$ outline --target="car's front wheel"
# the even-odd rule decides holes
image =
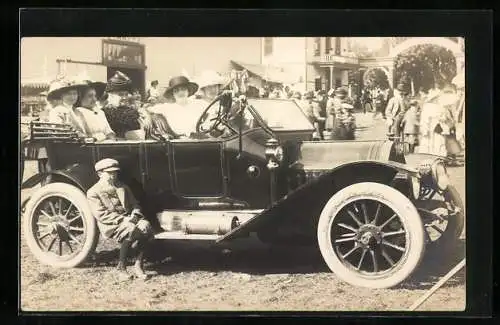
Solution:
[[[317,232],[318,241],[321,253],[328,267],[342,280],[356,286],[371,288],[386,288],[396,286],[409,277],[419,264],[425,249],[425,243],[424,228],[417,210],[409,199],[398,191],[384,184],[366,182],[352,185],[341,190],[331,197],[325,206],[320,216]]]
[[[77,266],[86,260],[89,255],[94,252],[98,239],[99,233],[93,216],[84,193],[74,186],[63,183],[51,183],[38,189],[31,197],[27,203],[23,217],[24,235],[29,248],[35,257],[42,263],[55,267],[71,268]]]

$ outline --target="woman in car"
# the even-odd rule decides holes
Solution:
[[[201,99],[203,99],[209,103],[215,99],[220,93],[222,88],[225,84],[225,80],[221,75],[214,71],[207,70],[202,73],[198,81],[199,89],[201,92]]]
[[[106,118],[105,113],[97,106],[97,99],[101,97],[107,84],[100,82],[96,82],[86,81],[88,86],[81,89],[78,101],[76,105],[77,106],[76,111],[82,115],[87,126],[86,133],[87,137],[92,137],[99,141],[110,139],[116,139],[116,136],[114,132],[111,128]]]
[[[163,115],[168,123],[175,137],[189,137],[197,132],[196,128],[196,124],[205,109],[207,106],[206,100],[197,100],[192,97],[198,91],[199,87],[197,83],[191,82],[186,76],[177,76],[170,79],[169,83],[169,87],[165,90],[164,95],[172,103],[166,103],[154,106],[148,108],[149,112]]]
[[[144,128],[150,123],[148,114],[137,105],[137,100],[133,95],[132,81],[124,73],[117,71],[113,77],[108,80],[106,87],[106,99],[103,103],[103,110],[110,126],[118,138],[123,138],[129,140],[145,140],[145,134]]]
[[[85,122],[81,114],[76,109],[76,103],[78,99],[78,91],[84,87],[87,87],[85,83],[65,78],[61,78],[51,83],[47,96],[47,100],[52,101],[59,101],[59,104],[51,109],[49,113],[48,120],[51,123],[69,124],[73,127],[79,136],[84,137],[86,136],[86,127]]]

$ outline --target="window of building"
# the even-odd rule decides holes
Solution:
[[[322,82],[321,77],[316,77],[315,80],[315,91],[321,90],[322,88]]]
[[[264,40],[264,55],[267,56],[272,54],[273,50],[273,38],[271,37],[265,37]]]
[[[326,43],[325,50],[325,54],[330,54],[332,50],[332,37],[326,37]]]
[[[341,39],[340,37],[336,37],[335,40],[335,55],[340,55],[341,53]]]
[[[316,37],[315,39],[314,37],[314,55],[316,56],[320,55],[320,41],[321,41],[320,37]]]

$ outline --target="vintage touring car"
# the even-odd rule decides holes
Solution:
[[[279,99],[232,99],[233,106],[218,98],[205,109],[216,117],[208,120],[203,113],[197,124],[198,135],[205,135],[222,128],[230,131],[211,136],[166,140],[123,140],[99,142],[78,138],[69,126],[32,122],[29,127],[29,135],[23,146],[26,159],[38,160],[40,172],[26,180],[21,187],[28,188],[40,185],[26,202],[22,203],[24,235],[33,255],[43,263],[56,267],[74,267],[82,263],[95,249],[99,236],[95,221],[87,203],[85,193],[98,179],[93,167],[99,159],[110,157],[118,160],[122,167],[120,178],[129,184],[149,216],[161,227],[155,238],[166,240],[207,240],[217,244],[256,234],[263,242],[271,244],[317,245],[328,267],[341,279],[353,285],[374,288],[392,287],[402,282],[417,268],[426,247],[432,246],[444,251],[454,246],[464,227],[464,209],[457,191],[449,181],[443,158],[429,155],[405,155],[404,144],[389,140],[371,141],[310,141],[314,129],[295,101]]]

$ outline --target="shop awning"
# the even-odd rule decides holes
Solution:
[[[48,78],[23,78],[25,79],[21,79],[21,87],[43,89],[47,88],[48,90],[51,80]]]
[[[264,80],[269,82],[278,83],[293,83],[297,82],[297,76],[291,74],[286,72],[283,68],[263,65],[259,64],[249,64],[231,60],[232,63],[244,69],[253,74],[258,76]]]

